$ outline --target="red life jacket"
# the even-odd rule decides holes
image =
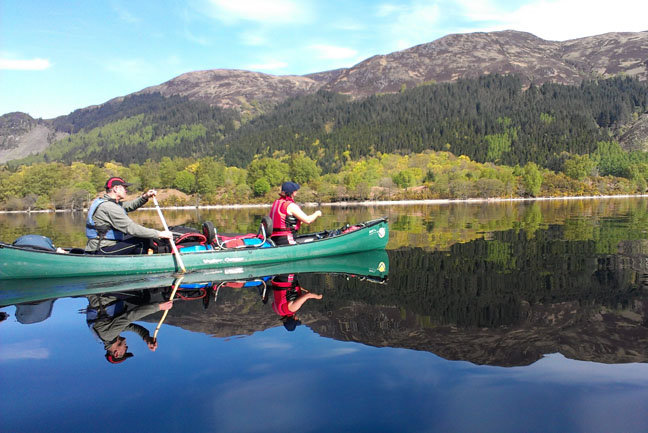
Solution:
[[[272,237],[281,236],[287,236],[292,239],[293,230],[286,224],[287,208],[290,203],[294,203],[293,197],[279,197],[273,204],[269,215],[273,223],[273,228]],[[299,230],[301,221],[298,221],[295,230]]]
[[[296,314],[289,310],[287,297],[286,295],[288,290],[295,289],[300,296],[301,294],[301,287],[297,285],[293,279],[294,275],[290,274],[288,277],[288,281],[277,281],[273,279],[271,283],[273,290],[273,302],[272,306],[274,311],[281,316],[293,316]]]

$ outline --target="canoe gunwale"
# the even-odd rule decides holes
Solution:
[[[63,255],[55,251],[42,250],[26,247],[16,246],[0,241],[0,249],[5,248],[27,251],[31,253],[36,253],[51,254],[63,257],[76,257],[80,256],[86,258],[94,257],[97,258],[109,257],[116,258],[122,258],[143,257],[143,254],[131,255],[116,255],[110,256],[91,254],[77,254]],[[358,231],[366,229],[383,222],[388,222],[388,218],[384,217],[357,224],[363,226],[357,230]],[[190,254],[202,254],[206,253],[211,254],[232,251],[233,249],[224,248],[212,250],[191,252]],[[277,245],[270,247],[274,249],[287,247],[293,248],[303,244],[295,245]],[[312,244],[333,239],[331,238],[324,238],[320,239],[316,239],[306,243]],[[305,237],[317,235],[327,231],[301,234],[299,237]],[[255,250],[260,248],[256,246],[248,246],[236,249],[240,250]],[[160,253],[153,256],[173,256],[173,253]],[[341,234],[335,236],[336,239],[352,234],[353,232]]]

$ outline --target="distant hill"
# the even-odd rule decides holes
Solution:
[[[141,90],[134,95],[159,94],[166,97],[174,96],[227,110],[231,109],[240,113],[239,123],[263,113],[269,113],[280,103],[290,98],[312,95],[321,90],[347,95],[354,99],[385,93],[394,93],[424,84],[449,82],[491,74],[514,74],[521,79],[522,86],[540,85],[547,82],[574,85],[580,84],[584,80],[624,75],[643,81],[648,80],[648,31],[635,33],[612,33],[561,42],[547,41],[528,33],[513,31],[486,33],[454,34],[401,51],[369,58],[350,68],[319,72],[302,76],[277,76],[248,71],[220,69],[185,73],[164,83]],[[24,114],[13,113],[0,117],[0,163],[23,157],[31,153],[40,152],[61,137],[60,133],[72,133],[127,116],[122,110],[124,101],[136,101],[125,97],[118,97],[102,105],[84,108],[52,120],[35,120]],[[636,131],[625,136],[629,141],[627,148],[643,147],[645,128],[627,123],[626,129]],[[84,118],[93,118],[93,123],[83,123]],[[155,107],[142,110],[151,113]]]
[[[410,87],[427,82],[446,82],[489,74],[516,74],[529,83],[541,84],[547,82],[566,84],[579,84],[583,79],[615,76],[622,73],[643,80],[648,80],[648,31],[637,33],[613,33],[561,42],[546,41],[531,34],[517,31],[502,31],[486,33],[455,34],[401,51],[369,58],[350,68],[299,76],[277,76],[237,70],[221,70],[189,72],[159,85],[142,90],[142,92],[159,92],[164,95],[182,95],[226,108],[241,108],[252,101],[278,101],[297,95],[312,93],[320,89],[360,97],[386,92],[397,92],[405,85]]]
[[[632,33],[613,33],[561,42],[546,41],[531,34],[517,31],[502,31],[500,32],[460,34],[449,35],[438,40],[386,55],[374,56],[342,72],[322,87],[333,92],[349,94],[355,97],[385,92],[397,92],[404,85],[411,87],[427,81],[444,82],[490,74],[514,74],[523,78],[526,83],[541,84],[547,82],[577,85],[584,79],[602,78],[623,74],[643,80],[648,80],[648,32]]]

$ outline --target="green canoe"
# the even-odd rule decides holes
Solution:
[[[358,229],[335,236],[327,236],[327,232],[313,234],[308,238],[309,242],[266,248],[250,247],[183,253],[182,259],[188,271],[268,264],[312,258],[317,258],[385,248],[389,236],[387,218],[382,218],[360,224]],[[0,243],[0,280],[7,279],[77,277],[124,275],[159,273],[179,271],[174,254],[108,256],[79,254],[66,254],[22,248]]]
[[[389,259],[386,251],[382,249],[320,258],[252,265],[235,266],[191,272],[181,275],[183,284],[192,283],[236,281],[245,280],[280,274],[328,273],[352,275],[376,281],[384,281],[387,277],[389,269]],[[114,292],[122,292],[172,286],[179,276],[173,273],[123,275],[43,279],[22,279],[0,280],[0,307],[22,303],[42,301],[48,299]]]

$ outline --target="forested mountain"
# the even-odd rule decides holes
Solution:
[[[327,133],[332,126],[338,128],[327,144],[336,147],[325,155],[331,158],[348,144],[355,148],[394,148],[394,140],[413,139],[412,143],[402,142],[400,148],[420,148],[429,142],[428,135],[446,139],[440,130],[462,132],[465,128],[456,128],[457,119],[448,119],[449,124],[439,125],[439,131],[412,131],[404,134],[399,125],[404,122],[419,129],[426,125],[412,125],[422,117],[405,118],[391,109],[396,118],[381,116],[379,121],[397,132],[373,134],[371,143],[340,143],[339,140],[354,138],[354,133],[341,131],[340,127],[354,128],[365,114],[357,115],[365,108],[358,108],[368,96],[368,110],[392,104],[393,99],[380,97],[384,93],[404,93],[414,100],[419,96],[411,93],[417,86],[449,82],[470,82],[481,76],[494,74],[515,75],[519,81],[519,94],[530,85],[536,90],[546,83],[558,83],[579,86],[582,82],[624,75],[645,82],[648,77],[648,32],[630,33],[613,33],[562,42],[546,41],[527,33],[512,31],[450,35],[435,41],[386,55],[374,56],[350,68],[319,72],[302,76],[277,76],[241,70],[218,70],[189,72],[159,85],[147,88],[133,95],[116,98],[102,105],[84,108],[52,120],[35,120],[20,112],[0,116],[0,163],[23,157],[30,153],[42,151],[67,133],[88,134],[95,128],[136,116],[145,116],[130,122],[126,128],[137,134],[138,130],[155,124],[153,134],[145,133],[142,140],[123,140],[124,162],[169,154],[222,154],[230,161],[249,159],[253,152],[304,147],[297,139],[285,140],[286,131],[278,131],[284,123],[268,127],[268,119],[281,119],[287,107],[280,104],[290,98],[288,106],[316,104],[323,98],[339,101],[337,96],[326,96],[322,91],[345,95],[360,102],[355,107],[347,100],[348,119],[324,121]],[[50,152],[47,158],[68,160],[76,158],[100,160],[113,152],[115,146],[103,141],[96,142],[80,136]],[[197,114],[183,125],[192,133],[186,133],[179,125],[180,118],[169,114],[182,98],[197,104]],[[593,119],[600,125],[613,124],[616,129],[629,119],[622,112],[619,120],[605,118],[625,110],[614,105],[598,111],[601,117]],[[505,128],[474,124],[475,119],[466,119],[474,131],[468,134],[468,147],[476,146],[473,135],[501,134]],[[644,127],[627,124],[634,132],[626,136],[630,147],[641,148],[646,139]],[[228,125],[235,127],[262,114],[270,116],[228,138]],[[16,115],[26,116],[28,129],[11,130],[1,127],[16,119]],[[553,129],[580,116],[588,117],[590,113],[572,112],[563,119],[557,111]],[[523,138],[502,161],[523,161],[519,147],[526,143]],[[144,139],[163,139],[165,130],[171,135],[163,145],[144,146]],[[260,126],[281,139],[260,139]],[[544,98],[542,112],[551,115],[551,98]],[[424,99],[425,104],[416,110],[421,113],[430,111],[430,101]],[[485,112],[481,105],[468,111],[468,118],[476,111],[480,116]],[[320,117],[322,108],[309,107],[306,112]],[[535,92],[527,92],[526,103],[532,103]],[[240,143],[236,137],[251,139],[256,143]],[[161,126],[169,117],[178,124]],[[573,137],[571,141],[589,138],[590,134]],[[312,136],[311,132],[293,131],[301,136]],[[77,145],[91,149],[78,151],[71,149]],[[538,147],[543,156],[546,142]],[[497,117],[514,118],[498,112]],[[367,131],[358,131],[359,136],[367,136]],[[105,144],[109,145],[109,149],[98,149]],[[451,147],[458,138],[448,141]],[[349,149],[356,154],[362,154],[359,150]],[[170,97],[168,102],[158,96]],[[584,149],[592,144],[580,144]],[[451,151],[461,152],[456,146]],[[213,114],[206,114],[211,107]],[[399,98],[395,103],[402,106]]]
[[[54,127],[59,131],[71,133],[95,129],[119,120],[140,115],[147,115],[150,123],[165,123],[172,127],[182,124],[209,123],[209,119],[219,119],[224,122],[230,122],[239,118],[236,114],[227,110],[212,109],[206,104],[177,96],[163,97],[158,93],[124,97],[117,99],[91,109],[77,110],[69,115],[56,118],[52,121]]]
[[[165,156],[196,156],[213,154],[213,144],[221,141],[226,136],[232,133],[238,125],[240,116],[236,111],[211,107],[205,103],[178,96],[164,97],[159,94],[144,94],[126,97],[120,100],[89,110],[77,110],[70,115],[54,119],[54,125],[60,130],[72,132],[72,135],[55,143],[42,156],[29,158],[25,162],[36,160],[72,162],[77,161],[115,161],[124,163],[143,162],[148,159],[159,160]]]
[[[513,165],[532,161],[547,167],[554,167],[561,152],[583,154],[593,152],[599,141],[612,139],[617,129],[648,109],[648,85],[629,78],[584,82],[579,87],[547,83],[524,91],[519,77],[491,75],[449,83],[422,86],[396,94],[374,96],[352,102],[340,95],[321,91],[314,95],[292,99],[280,105],[270,114],[257,117],[226,139],[223,154],[228,163],[235,164],[237,160],[247,161],[255,154],[269,154],[278,149],[289,152],[302,151],[313,158],[317,157],[324,168],[333,169],[343,161],[342,154],[348,150],[352,159],[376,152],[419,152],[426,149],[445,150],[482,162],[487,161]]]
[[[51,146],[42,157],[45,161],[114,161],[125,163],[159,160],[162,156],[196,156],[205,155],[222,157],[227,165],[245,167],[256,155],[269,156],[278,151],[289,153],[301,152],[318,161],[324,172],[336,171],[350,158],[355,159],[376,153],[419,152],[429,149],[449,151],[457,155],[466,155],[475,161],[523,165],[530,161],[552,169],[561,169],[563,152],[586,154],[594,152],[600,142],[612,139],[622,126],[639,118],[639,114],[648,111],[648,85],[628,77],[584,82],[577,86],[547,83],[523,90],[523,80],[515,76],[490,75],[448,83],[424,85],[395,94],[378,95],[358,100],[326,91],[289,99],[267,114],[256,117],[242,124],[238,111],[214,108],[204,103],[177,96],[166,98],[158,94],[134,95],[112,104],[77,112],[54,121],[59,129],[75,133]]]

